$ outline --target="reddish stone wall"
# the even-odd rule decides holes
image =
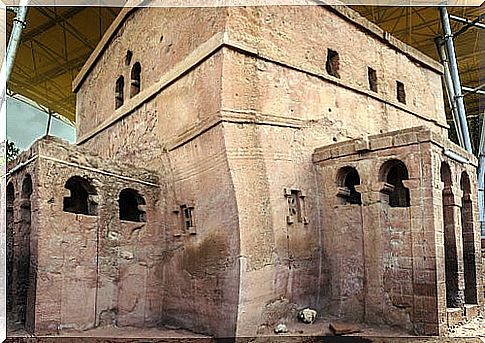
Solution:
[[[417,334],[441,334],[446,330],[447,320],[446,288],[447,282],[445,276],[442,186],[440,182],[440,169],[442,160],[452,166],[453,182],[457,197],[462,196],[455,188],[463,170],[470,174],[476,163],[476,159],[459,148],[421,128],[373,136],[367,141],[353,141],[336,144],[316,150],[314,157],[317,167],[321,201],[328,205],[321,214],[328,225],[322,228],[324,244],[326,272],[330,274],[329,283],[338,286],[346,276],[355,274],[355,265],[341,263],[344,259],[361,257],[361,253],[347,238],[350,225],[355,232],[362,230],[353,208],[359,208],[363,224],[362,248],[364,252],[363,270],[357,269],[357,277],[363,279],[362,293],[364,301],[355,303],[357,310],[346,307],[341,300],[346,298],[346,289],[334,289],[328,294],[327,305],[330,311],[356,321],[360,320],[363,312],[365,321],[375,323],[381,322],[391,325],[397,325]],[[409,191],[409,207],[393,207],[385,192],[390,187],[382,176],[388,162],[396,159],[403,162],[408,174],[403,184]],[[360,177],[360,184],[356,189],[361,193],[362,205],[340,205],[339,194],[343,194],[338,183],[340,171],[349,167],[355,168]],[[459,273],[460,289],[464,290],[462,237],[459,213],[461,202],[454,207],[456,220],[452,232],[456,237],[456,258],[461,269]],[[471,164],[459,163],[443,155],[443,148],[453,150],[469,159]],[[481,279],[477,277],[476,293],[479,307],[483,303]],[[473,226],[475,246],[479,241],[479,228],[475,220]],[[474,250],[476,261],[473,266],[477,271],[481,269],[478,250]],[[477,206],[475,192],[472,198],[473,209]],[[476,187],[476,180],[472,180],[472,188]],[[347,211],[341,211],[341,206],[347,206]]]
[[[443,133],[446,125],[441,105],[441,83],[438,71],[420,67],[407,57],[380,43],[378,39],[356,29],[353,25],[326,8],[284,7],[256,8],[229,8],[227,43],[223,50],[222,93],[221,118],[224,124],[228,158],[240,215],[241,254],[244,258],[242,266],[238,335],[252,335],[265,325],[272,325],[273,303],[282,297],[292,304],[285,309],[287,317],[292,308],[314,307],[325,310],[326,297],[340,287],[349,287],[339,294],[341,306],[348,308],[363,301],[358,265],[354,264],[356,271],[335,279],[330,284],[328,270],[321,269],[327,252],[322,248],[324,239],[319,229],[333,224],[318,216],[318,210],[329,203],[318,199],[311,155],[316,147],[380,132],[423,125],[438,133]],[[286,225],[288,208],[284,192],[284,188],[296,188],[306,194],[305,201],[308,225]],[[402,64],[401,76],[413,78],[412,73],[418,70],[420,75],[408,97],[407,105],[399,104],[395,98],[394,87],[397,76],[394,72],[396,58]],[[338,50],[341,61],[341,79],[330,77],[325,70],[326,47]],[[378,94],[369,91],[366,78],[367,67],[379,60]],[[369,44],[367,52],[358,54],[347,47],[348,39],[354,35],[362,38],[364,46]],[[350,264],[356,257],[342,257],[342,261],[336,262],[334,273],[340,273],[339,264]],[[416,89],[428,92],[427,100],[416,107],[417,101],[423,101]],[[361,307],[354,312],[356,317],[364,315]],[[316,29],[319,25],[329,25],[333,28]],[[409,293],[409,285],[404,285],[405,291]],[[390,284],[385,285],[391,289],[397,286]],[[401,321],[399,316],[391,320]],[[306,27],[299,27],[303,21]],[[397,223],[402,227],[407,223]]]
[[[208,40],[215,34],[223,31],[225,20],[225,10],[221,8],[159,8],[155,7],[135,10],[125,21],[112,39],[95,65],[80,87],[77,93],[77,118],[78,128],[77,137],[81,138],[91,130],[98,126],[115,112],[115,82],[120,75],[124,76],[125,84],[125,103],[128,102],[130,91],[130,74],[132,66],[139,61],[141,65],[141,88],[142,92],[155,84],[164,74],[172,72],[173,67],[182,61],[201,44]],[[190,105],[191,101],[178,102],[176,113],[184,112],[183,107]],[[133,53],[130,65],[126,63],[126,56],[128,50]],[[187,92],[186,96],[192,97],[193,93]],[[164,107],[160,104],[158,110]]]
[[[34,214],[38,211],[38,204],[35,193],[26,192],[26,185],[37,180],[32,167],[21,170],[14,178],[7,179],[7,187],[14,191],[8,195],[10,201],[7,207],[6,226],[7,254],[7,318],[8,322],[25,327],[28,331],[33,331],[34,327],[35,313],[36,289],[37,254],[37,243],[36,230],[38,221]]]
[[[220,75],[222,54],[216,54],[165,90],[160,95],[104,131],[82,144],[82,147],[98,152],[101,156],[137,164],[142,164],[156,172],[167,182],[169,191],[162,195],[168,203],[163,210],[163,216],[171,223],[167,228],[167,254],[164,261],[166,265],[165,276],[163,314],[166,322],[203,332],[227,336],[234,334],[239,294],[239,268],[238,219],[233,187],[228,169],[222,128],[220,124],[212,126],[217,116],[220,79],[213,75]],[[193,203],[196,229],[196,235],[191,235],[181,228],[180,215],[173,212],[178,206]],[[207,131],[199,126],[211,126]],[[208,245],[212,250],[206,252]]]
[[[482,268],[485,264],[485,241],[483,240],[481,240],[481,252],[482,258],[481,260],[482,264]],[[482,285],[485,285],[485,273],[482,269],[481,276],[482,281]],[[483,292],[483,294],[485,298],[485,288],[484,286]]]
[[[186,231],[180,222],[174,222],[167,234],[167,248],[171,253],[167,256],[165,273],[166,277],[164,304],[164,317],[166,322],[201,332],[223,336],[234,336],[236,325],[239,296],[239,235],[238,218],[233,186],[230,180],[221,125],[220,125],[168,153],[172,173],[170,179],[172,183],[174,200],[172,204],[173,208],[184,204],[193,205],[194,226],[195,234]]]
[[[423,125],[442,136],[446,130],[439,66],[433,62],[364,22],[344,8],[272,6],[222,9],[137,9],[120,27],[78,89],[79,145],[109,159],[121,160],[153,170],[168,185],[160,215],[166,222],[166,253],[163,257],[163,318],[165,322],[221,336],[252,335],[290,313],[291,309],[308,306],[324,309],[338,297],[340,302],[336,312],[344,313],[356,305],[355,318],[382,321],[384,307],[390,311],[389,320],[409,327],[412,318],[425,315],[423,308],[438,306],[426,287],[437,282],[428,271],[418,274],[415,259],[410,260],[410,235],[404,228],[422,225],[401,219],[403,215],[413,219],[422,204],[414,204],[408,209],[382,211],[377,205],[369,206],[368,216],[351,223],[348,227],[371,227],[378,223],[395,228],[369,239],[361,228],[350,244],[357,255],[344,258],[345,247],[334,253],[342,259],[333,261],[325,248],[329,242],[323,233],[332,223],[319,213],[328,203],[319,196],[319,183],[315,177],[312,155],[316,147],[387,131]],[[424,284],[416,314],[409,309],[410,283],[404,283],[400,289],[393,280],[408,276],[411,269]],[[142,92],[128,100],[130,69],[135,60],[142,64]],[[180,204],[194,206],[195,235],[180,228]],[[337,51],[340,57],[340,78],[329,76],[325,66],[327,48]],[[121,73],[125,79],[125,104],[114,110],[114,82]],[[378,93],[370,91],[366,76],[368,65],[377,71]],[[360,234],[381,249],[378,255],[373,255],[360,246]],[[296,221],[288,219],[293,191],[301,211]],[[396,81],[405,82],[406,105],[396,101]],[[364,289],[363,271],[369,280],[377,280],[385,275],[388,282]],[[382,270],[378,258],[407,267]],[[353,263],[361,254],[376,263],[367,266]],[[372,203],[380,191],[370,187],[364,193]],[[137,288],[139,280],[128,277],[141,271],[125,270],[130,284]],[[126,50],[134,52],[132,62],[125,66]],[[434,235],[430,240],[417,249],[434,248]],[[422,189],[414,175],[411,190],[417,192]],[[140,22],[155,22],[150,29],[139,27]],[[408,150],[399,147],[394,153],[407,154]],[[435,322],[432,318],[421,321],[435,326]],[[123,320],[131,321],[130,314],[122,315]],[[423,194],[413,194],[413,199],[419,199]],[[115,292],[108,287],[103,292]]]
[[[139,10],[133,15],[149,16],[151,21],[160,20],[167,25],[161,32],[164,36],[161,53],[168,64],[156,63],[154,69],[149,68],[153,60],[142,61],[142,81],[145,74],[148,78],[172,73],[169,67],[179,62],[189,70],[175,82],[169,84],[153,98],[148,99],[139,107],[129,111],[127,115],[91,138],[82,139],[94,126],[80,127],[80,145],[104,157],[144,165],[160,175],[167,182],[169,191],[161,196],[166,197],[167,205],[163,210],[163,216],[171,223],[167,228],[163,295],[163,317],[165,322],[202,332],[226,336],[234,336],[239,294],[239,250],[238,219],[233,187],[227,165],[222,125],[217,124],[220,104],[222,53],[218,52],[196,65],[192,65],[184,60],[186,56],[218,30],[222,10],[210,9],[198,11],[191,9],[158,9],[153,11]],[[110,44],[107,51],[113,59],[124,58],[127,49],[135,48],[133,56],[137,56],[135,40],[140,41],[139,31],[133,29],[134,23],[130,20],[123,24],[123,34]],[[87,104],[84,87],[93,82],[103,85],[106,96],[112,96],[112,88],[105,86],[107,79],[114,79],[118,69],[112,69],[101,75],[95,70],[102,70],[98,64],[82,86],[78,95],[80,101]],[[189,203],[194,206],[195,236],[181,227],[180,213],[174,213],[174,209]],[[203,18],[205,27],[198,25],[198,34],[188,36],[177,41],[170,32],[181,32],[180,24],[197,23]],[[145,49],[160,49],[159,42],[152,46],[151,38],[146,38],[149,42]],[[95,107],[86,107],[81,113],[100,110]],[[142,91],[151,86],[149,81],[142,83]],[[108,104],[103,113],[113,114]],[[150,60],[150,55],[144,51],[142,56]],[[169,33],[167,42],[164,32]]]
[[[325,240],[331,248],[325,251],[325,270],[326,280],[325,291],[322,297],[327,304],[335,304],[334,313],[340,317],[347,318],[358,321],[365,321],[364,305],[365,301],[365,282],[364,273],[365,266],[363,237],[364,233],[362,211],[361,206],[356,204],[348,205],[340,205],[334,204],[333,210],[339,215],[329,218],[325,218],[325,227],[332,228],[324,231]],[[334,195],[330,193],[329,196]]]
[[[437,233],[436,238],[437,244],[437,265],[442,267],[437,269],[439,318],[440,328],[445,327],[450,320],[450,314],[445,307],[455,307],[447,303],[447,294],[446,283],[450,281],[445,267],[446,261],[446,251],[456,251],[456,258],[457,268],[456,275],[458,286],[458,306],[461,310],[466,302],[465,268],[473,268],[476,279],[476,288],[478,308],[483,307],[482,284],[481,276],[482,264],[480,253],[480,226],[478,220],[478,211],[476,171],[476,163],[462,164],[443,155],[441,147],[434,147],[431,164],[435,177],[433,182],[435,186],[433,190],[433,196],[440,201],[435,202],[434,209],[436,213],[442,212],[445,204],[452,220],[444,223],[444,216],[437,217],[438,222],[435,223]],[[470,177],[470,192],[472,216],[472,220],[464,225],[462,219],[464,194],[460,185],[464,172]],[[439,176],[444,164],[449,166],[451,177],[451,186],[445,191],[446,185]],[[469,255],[471,251],[474,256],[474,264],[468,259],[465,266],[464,255]],[[449,244],[455,244],[455,249],[449,249]],[[444,198],[443,193],[452,193]],[[462,314],[460,310],[458,318],[462,319]],[[464,232],[464,228],[471,232]],[[450,144],[446,148],[451,149]]]
[[[157,325],[161,319],[162,280],[161,275],[165,238],[164,233],[165,222],[159,209],[166,206],[164,200],[159,198],[165,186],[152,174],[139,168],[128,167],[100,159],[95,156],[52,140],[40,140],[24,155],[24,159],[31,157],[35,158],[28,166],[12,176],[17,184],[27,172],[32,176],[33,192],[31,197],[32,221],[30,236],[30,274],[27,329],[37,332],[54,332],[64,329],[84,330],[102,324],[141,326]],[[64,198],[71,193],[64,187],[68,179],[74,176],[78,176],[88,180],[97,192],[93,199],[98,203],[96,215],[88,215],[64,212]],[[130,222],[120,220],[118,201],[120,191],[127,188],[134,189],[141,195],[146,203],[143,208],[146,213],[146,222]],[[14,241],[22,238],[22,233],[14,232]],[[20,247],[24,256],[28,253],[28,247]],[[22,206],[13,206],[17,216]],[[20,298],[17,293],[13,298],[18,302]],[[13,276],[21,274],[14,269]],[[15,258],[18,264],[23,259]]]
[[[361,18],[357,13],[344,6],[279,6],[257,7],[230,7],[226,28],[229,41],[238,42],[238,47],[269,61],[275,61],[287,68],[278,68],[259,61],[258,66],[260,79],[259,107],[254,108],[268,114],[276,113],[297,118],[314,118],[318,114],[332,118],[337,117],[342,120],[344,129],[353,131],[354,126],[359,132],[379,133],[378,130],[386,131],[417,125],[407,123],[412,117],[405,111],[410,111],[428,119],[431,129],[434,121],[443,127],[447,127],[445,115],[439,64],[392,37],[388,37],[373,24]],[[331,77],[326,70],[327,48],[339,53],[339,78]],[[396,99],[396,79],[405,84],[406,105],[402,106]],[[377,71],[378,93],[369,90],[368,66]],[[249,93],[239,90],[240,97],[235,99],[245,100]],[[233,82],[244,83],[247,78],[233,78]],[[331,82],[321,83],[320,76]],[[311,97],[312,101],[302,101],[306,97]],[[361,94],[356,94],[350,90],[357,90]],[[326,113],[329,108],[333,113]]]

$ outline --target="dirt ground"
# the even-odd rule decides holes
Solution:
[[[58,335],[35,337],[20,329],[10,331],[8,342],[27,342],[27,340],[18,340],[22,337],[34,339],[34,341],[45,341],[48,337],[70,338],[80,342],[96,337],[96,341],[109,342],[114,342],[118,339],[107,339],[111,337],[117,337],[123,342],[127,339],[134,342],[143,339],[163,339],[163,342],[176,341],[212,342],[211,338],[185,330],[174,328],[156,328],[144,329],[129,327],[103,327],[81,332],[73,331],[63,331]],[[349,327],[357,328],[359,332],[347,335],[349,342],[371,342],[375,343],[402,342],[408,343],[469,342],[485,342],[485,318],[481,316],[469,322],[451,329],[446,337],[424,337],[412,336],[407,332],[392,327],[382,326],[374,326],[363,324],[348,324]],[[275,341],[282,342],[310,342],[307,338],[333,335],[329,328],[329,324],[337,321],[330,318],[318,318],[314,324],[305,324],[297,321],[286,323],[288,332],[280,334],[274,334],[274,327],[262,327],[257,338],[240,337],[234,341],[238,342],[271,342]],[[363,340],[357,337],[365,337]]]
[[[482,342],[485,342],[485,318],[482,316],[478,316],[478,317],[469,322],[457,327],[450,329],[448,336],[453,337],[476,337],[480,338]]]
[[[51,336],[78,337],[95,337],[99,338],[106,337],[135,338],[157,338],[161,337],[166,338],[207,338],[208,336],[197,334],[186,330],[163,328],[147,328],[121,327],[101,327],[81,332],[66,330],[61,332],[59,335],[48,335]],[[16,330],[8,334],[9,337],[35,337],[22,330]]]

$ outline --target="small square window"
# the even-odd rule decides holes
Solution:
[[[397,96],[397,100],[402,103],[405,104],[406,104],[406,99],[405,88],[404,83],[400,82],[401,81],[396,81]]]
[[[336,51],[329,49],[328,48],[327,53],[326,70],[328,74],[335,77],[340,78],[339,69],[339,55]]]
[[[368,67],[368,77],[369,87],[371,91],[376,92],[378,91],[377,78],[377,74],[375,69]]]

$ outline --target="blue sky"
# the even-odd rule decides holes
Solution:
[[[7,108],[6,112],[7,120],[7,125],[6,136],[9,141],[14,141],[17,147],[23,150],[27,149],[35,140],[45,134],[48,118],[47,113],[41,111],[32,106],[11,97],[7,97]],[[75,143],[75,128],[67,124],[60,120],[53,118],[50,130],[50,135],[62,138],[72,143]]]

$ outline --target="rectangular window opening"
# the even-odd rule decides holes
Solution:
[[[326,70],[328,74],[335,77],[340,78],[339,69],[339,53],[333,50],[329,49],[328,48],[327,53]]]
[[[375,69],[368,67],[368,75],[369,87],[371,91],[376,92],[378,91],[377,80],[377,74]]]
[[[193,230],[194,227],[193,222],[193,208],[186,205],[182,205],[180,206],[181,210],[183,222],[183,225],[184,229],[188,231]]]
[[[289,211],[289,215],[295,218],[298,222],[302,222],[301,207],[300,199],[301,193],[299,190],[291,190],[291,194],[289,198],[288,199]]]
[[[124,99],[124,80],[123,76],[121,76],[116,80],[115,91],[115,109],[117,109],[123,105]]]
[[[404,83],[400,82],[401,81],[396,81],[397,95],[397,100],[402,103],[405,104],[406,104],[406,96],[405,92]]]

